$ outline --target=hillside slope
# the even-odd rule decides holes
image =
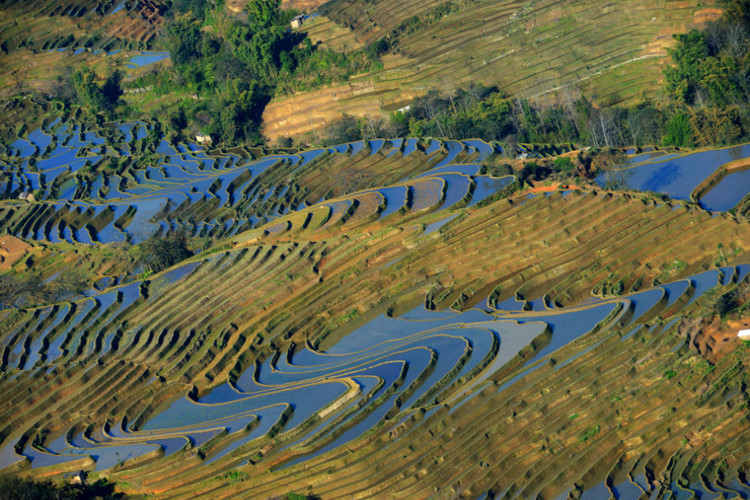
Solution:
[[[6,231],[36,239],[100,242],[139,237],[140,225],[183,226],[197,236],[215,235],[215,244],[164,272],[144,275],[136,270],[72,300],[20,304],[0,310],[0,468],[17,474],[56,478],[80,468],[116,482],[123,492],[169,498],[272,497],[294,491],[334,498],[460,496],[619,494],[621,498],[748,490],[748,393],[750,350],[729,331],[716,336],[715,311],[743,311],[750,280],[748,219],[647,193],[565,188],[519,192],[513,170],[504,170],[498,146],[479,141],[375,140],[249,159],[232,152],[209,152],[161,143],[143,171],[133,168],[127,176],[111,172],[70,190],[68,173],[52,163],[78,147],[86,156],[104,153],[98,136],[54,124],[6,151],[13,179],[4,188],[15,194],[39,183],[40,200],[4,201],[0,219]],[[677,156],[656,151],[629,157],[633,182],[660,177],[665,191],[692,192],[679,173],[699,162],[712,175],[719,163],[749,152],[736,148]],[[137,156],[147,126],[123,126],[122,157]],[[81,251],[67,243],[42,242],[45,269],[59,252]],[[40,272],[29,256],[12,265],[18,274]],[[33,156],[37,171],[25,169]]]
[[[384,69],[355,77],[348,83],[288,97],[277,96],[264,111],[265,134],[272,140],[280,136],[295,136],[316,129],[346,113],[356,116],[372,115],[375,110],[387,113],[408,105],[412,98],[432,88],[448,90],[474,83],[497,86],[510,95],[529,98],[566,100],[583,93],[601,102],[633,102],[644,92],[651,96],[659,87],[667,47],[673,43],[672,35],[720,17],[720,10],[704,3],[667,1],[649,2],[596,2],[546,1],[523,4],[511,1],[403,2],[396,1],[332,0],[318,8],[321,16],[312,18],[302,27],[314,40],[341,50],[388,40],[391,54],[384,56]]]

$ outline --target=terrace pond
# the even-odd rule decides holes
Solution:
[[[468,177],[458,174],[441,174],[441,178],[445,181],[447,188],[444,197],[444,201],[441,207],[441,210],[448,209],[463,199],[467,194],[471,181]]]
[[[731,173],[725,176],[719,183],[700,198],[700,204],[706,209],[712,211],[727,211],[732,209],[741,200],[747,195],[750,188],[750,168],[740,171]]]
[[[124,64],[131,67],[139,67],[154,63],[169,58],[170,56],[169,52],[142,52],[141,54],[132,57]]]
[[[301,346],[245,368],[233,382],[217,380],[217,386],[197,399],[185,396],[164,406],[137,430],[118,429],[97,443],[85,436],[76,436],[70,445],[51,444],[48,451],[26,448],[33,466],[92,455],[97,461],[97,471],[159,448],[167,455],[177,452],[188,442],[201,444],[223,429],[232,437],[229,445],[207,457],[207,464],[228,455],[251,439],[265,435],[277,422],[286,419],[282,432],[296,429],[336,401],[345,402],[294,440],[331,437],[330,442],[287,466],[348,442],[382,423],[384,416],[396,406],[406,413],[440,398],[441,402],[460,403],[464,395],[488,385],[488,379],[548,328],[551,338],[499,390],[503,390],[543,364],[537,362],[586,335],[619,308],[632,314],[631,328],[657,308],[670,306],[687,292],[691,301],[719,283],[719,270],[711,270],[684,280],[575,308],[548,309],[541,298],[535,300],[531,311],[522,311],[523,303],[510,299],[497,306],[502,310],[431,311],[419,306],[397,318],[381,315],[317,350]],[[423,234],[428,236],[458,215],[448,210],[472,193],[470,207],[514,182],[512,175],[496,179],[478,174],[481,162],[494,152],[493,146],[480,141],[430,141],[425,148],[414,139],[360,141],[329,148],[257,158],[204,152],[194,144],[174,145],[162,140],[151,164],[135,172],[101,174],[80,187],[70,174],[89,164],[99,164],[112,148],[88,128],[64,132],[40,129],[9,145],[15,154],[2,166],[4,186],[15,195],[34,189],[45,193],[40,201],[55,214],[27,221],[23,231],[40,239],[78,241],[84,243],[144,240],[154,229],[178,228],[182,219],[166,216],[175,208],[204,210],[207,216],[191,225],[192,234],[227,235],[247,221],[265,226],[266,233],[281,232],[292,226],[281,214],[300,204],[292,181],[280,182],[314,161],[327,161],[327,156],[416,155],[429,156],[434,168],[402,183],[373,190],[387,203],[381,217],[393,215],[412,198],[412,213],[439,205],[443,213],[431,214]],[[9,363],[27,370],[73,359],[76,353],[111,356],[116,330],[101,320],[123,314],[139,297],[140,281],[118,286],[108,281],[84,300],[36,311],[28,331],[20,333],[7,348]],[[750,155],[750,146],[672,157],[645,157],[626,171],[629,185],[687,198],[694,187],[722,163]],[[703,198],[704,206],[725,211],[730,199],[746,194],[735,185],[750,183],[744,172],[729,175]],[[198,269],[201,262],[189,262],[153,279],[148,292],[153,300]],[[352,205],[353,196],[329,201],[318,191],[314,196],[331,211],[325,227],[335,224]],[[118,127],[127,139],[144,138],[148,132],[145,124],[123,124]],[[744,278],[750,266],[722,269],[723,282]],[[72,225],[72,219],[92,219],[103,214],[107,223]],[[0,453],[0,464],[19,459],[10,452]],[[329,425],[336,416],[347,414],[334,430]],[[459,393],[450,386],[459,378],[464,379]],[[119,338],[129,341],[139,336],[128,332]],[[37,158],[48,148],[52,154],[46,159]],[[36,154],[36,171],[29,167]],[[420,227],[420,220],[408,223]]]
[[[460,312],[428,310],[420,306],[399,317],[380,316],[360,327],[324,351],[313,351],[303,348],[250,368],[241,374],[235,385],[222,384],[196,401],[188,397],[179,399],[147,421],[140,430],[128,431],[114,429],[112,437],[94,442],[77,436],[69,446],[50,445],[49,451],[29,449],[25,452],[35,467],[72,460],[85,454],[97,459],[97,470],[104,470],[122,461],[161,448],[168,455],[180,449],[188,442],[199,442],[221,429],[236,437],[220,451],[207,457],[208,461],[219,460],[249,440],[264,435],[287,411],[289,417],[283,429],[292,430],[344,395],[350,388],[340,380],[348,379],[359,387],[358,393],[326,419],[342,414],[367,395],[371,396],[365,405],[337,424],[338,432],[332,441],[308,455],[295,458],[286,467],[346,443],[379,424],[398,400],[402,410],[407,410],[429,393],[433,398],[459,377],[469,377],[460,394],[465,394],[477,388],[549,326],[552,333],[550,342],[526,362],[528,366],[581,337],[610,315],[620,301],[631,306],[635,322],[668,295],[661,304],[670,305],[693,284],[697,296],[719,283],[719,270],[712,270],[690,278],[622,297],[575,309],[540,312],[490,314],[479,310]],[[120,309],[136,297],[137,283],[110,290],[88,300],[89,308],[82,307],[75,316],[87,315],[89,325],[108,309]],[[325,425],[326,420],[307,430],[298,439],[321,438],[335,430]],[[49,309],[39,313],[38,324],[50,317],[51,325],[60,323],[69,311]],[[164,285],[188,275],[198,264],[192,263],[161,278]],[[722,283],[748,271],[729,267],[721,269]],[[504,384],[502,390],[530,372],[527,368]],[[52,352],[65,335],[58,334],[49,346]],[[459,396],[447,394],[449,405]],[[75,337],[67,349],[77,349]],[[92,332],[86,344],[93,345]],[[75,319],[79,334],[82,328]]]
[[[489,196],[500,191],[509,185],[515,180],[515,176],[508,176],[496,179],[494,178],[483,176],[479,176],[474,179],[476,186],[472,199],[468,206],[473,206]]]
[[[382,188],[377,191],[383,196],[386,201],[386,209],[381,213],[381,217],[386,217],[397,211],[405,205],[407,192],[408,188],[405,186],[394,186],[396,187]]]
[[[645,191],[663,192],[674,198],[681,199],[689,199],[691,193],[702,181],[708,177],[720,166],[731,161],[750,156],[750,145],[744,145],[721,149],[698,152],[676,157],[669,155],[635,166],[617,171],[622,175],[622,179],[628,187]],[[748,192],[747,188],[749,184],[745,184],[745,192],[740,196],[739,190],[733,190],[724,185],[721,192],[728,196],[721,201],[723,207],[729,204],[733,206]],[[607,174],[601,174],[596,180],[600,185],[604,185],[607,180]]]
[[[453,219],[458,216],[458,214],[454,214],[449,216],[432,223],[426,226],[423,234],[425,235],[430,234],[437,231]]]
[[[563,313],[524,318],[524,323],[499,319],[480,311],[457,313],[434,312],[418,308],[409,314],[410,319],[381,316],[363,326],[324,352],[301,350],[278,358],[271,367],[270,361],[247,370],[236,383],[237,389],[225,383],[196,401],[186,398],[179,399],[146,423],[141,430],[127,433],[132,440],[142,433],[142,437],[175,432],[186,435],[219,426],[231,434],[241,430],[257,417],[267,422],[254,428],[251,435],[258,436],[267,431],[287,405],[293,410],[285,429],[292,429],[343,395],[348,387],[334,379],[345,376],[361,386],[357,400],[373,390],[377,379],[383,381],[379,390],[360,411],[365,416],[350,426],[352,415],[340,424],[345,429],[328,445],[315,451],[315,455],[352,440],[377,424],[407,387],[415,388],[400,404],[407,409],[452,372],[451,380],[473,373],[483,359],[489,363],[467,387],[473,388],[513,357],[549,324],[553,327],[553,342],[546,350],[554,350],[589,330],[615,307],[611,303],[567,315]],[[376,398],[394,384],[399,377],[404,377],[402,385],[382,402]],[[418,376],[425,371],[435,355],[434,365],[427,377],[415,385]],[[241,443],[234,442],[220,453],[228,453]],[[469,356],[457,371],[459,358]]]
[[[159,227],[159,221],[152,223],[149,219],[165,206],[176,208],[182,204],[218,203],[212,217],[224,209],[242,202],[246,216],[269,221],[294,209],[282,193],[276,193],[280,203],[264,203],[273,192],[272,185],[263,185],[263,176],[270,170],[296,171],[322,155],[354,156],[367,147],[371,155],[379,151],[406,156],[416,154],[431,157],[439,151],[444,152],[432,169],[418,176],[444,181],[442,209],[448,209],[465,197],[473,179],[474,191],[469,205],[475,205],[512,182],[512,177],[496,179],[478,175],[479,162],[498,151],[496,147],[478,140],[450,141],[443,142],[432,139],[423,147],[415,138],[359,141],[325,149],[315,149],[293,154],[273,154],[263,158],[249,159],[229,154],[208,157],[196,144],[171,144],[162,140],[157,149],[157,160],[146,168],[121,175],[100,176],[79,187],[71,176],[86,165],[99,165],[116,148],[104,145],[104,139],[94,130],[57,122],[32,132],[8,146],[15,155],[8,164],[0,167],[7,174],[0,184],[14,196],[33,191],[51,205],[55,199],[75,202],[83,197],[96,211],[110,204],[118,210],[116,217],[105,226],[83,231],[88,217],[79,218],[75,228],[60,224],[68,205],[54,205],[55,213],[46,225],[35,225],[35,232],[26,231],[18,236],[46,239],[55,242],[64,240],[85,243],[126,241],[137,243]],[[696,153],[669,159],[655,158],[624,171],[631,186],[668,192],[674,196],[687,197],[694,186],[721,163],[748,155],[750,145],[720,150]],[[704,206],[716,210],[725,210],[741,198],[746,172],[738,172],[728,176],[704,197]],[[130,141],[145,138],[149,125],[135,122],[115,125],[127,142],[118,149],[129,153]],[[413,184],[415,210],[431,207],[438,184]],[[382,216],[388,216],[400,207],[402,187],[385,186],[379,190],[389,202]],[[114,224],[131,206],[135,212],[129,225],[114,228]],[[219,237],[236,231],[238,226],[211,227],[211,235]],[[164,53],[146,53],[136,57],[162,57]],[[36,161],[35,172],[27,165],[32,156]],[[187,228],[194,233],[198,231],[196,223]],[[41,158],[42,152],[47,152],[49,157]],[[261,206],[264,213],[255,213]],[[461,163],[462,158],[473,163]]]

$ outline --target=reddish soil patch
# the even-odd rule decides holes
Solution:
[[[32,249],[31,245],[20,239],[4,234],[0,234],[0,272],[11,268],[19,259],[23,257],[27,250]]]
[[[703,324],[692,340],[692,344],[696,347],[703,357],[712,363],[715,363],[737,347],[741,341],[737,336],[738,330],[750,329],[750,317],[739,320],[721,322],[718,316],[709,321],[711,323]]]
[[[564,189],[569,189],[573,190],[578,189],[582,189],[580,185],[557,183],[552,183],[549,185],[542,185],[541,182],[532,182],[533,187],[527,191],[531,193],[548,192]]]
[[[694,25],[699,25],[704,24],[708,22],[714,21],[722,17],[724,13],[723,9],[713,7],[715,8],[706,8],[699,10],[694,13],[694,17],[693,21]]]

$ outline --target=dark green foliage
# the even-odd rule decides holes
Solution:
[[[245,10],[248,16],[248,21],[249,27],[252,31],[257,32],[280,26],[281,17],[280,8],[281,0],[250,0],[247,5]]]
[[[179,65],[188,63],[198,58],[202,55],[202,34],[200,30],[200,23],[189,15],[185,15],[174,20],[168,25],[167,32],[166,43],[169,49],[173,62]]]
[[[558,157],[554,159],[553,164],[555,171],[562,172],[572,172],[574,168],[574,165],[572,161],[569,157]]]
[[[686,34],[679,34],[674,36],[677,41],[675,48],[669,51],[670,55],[675,66],[667,67],[664,72],[666,80],[666,89],[678,100],[685,103],[690,103],[694,101],[696,92],[703,79],[704,72],[701,67],[710,54],[705,34],[697,30],[692,30]]]
[[[747,306],[750,295],[750,286],[746,283],[737,286],[728,292],[720,296],[717,300],[714,306],[715,313],[723,317],[724,317],[736,311],[743,309]]]
[[[724,0],[725,15],[725,19],[739,22],[746,25],[750,24],[750,0]]]
[[[664,145],[683,147],[692,145],[692,140],[693,132],[688,115],[684,112],[680,111],[670,117],[666,124],[666,131],[663,140]]]
[[[260,130],[260,120],[265,106],[279,88],[283,93],[303,90],[337,81],[344,81],[354,74],[369,69],[377,62],[367,57],[363,51],[346,54],[318,49],[304,34],[289,30],[289,22],[298,12],[281,10],[279,0],[251,0],[245,8],[246,20],[224,18],[223,5],[193,0],[181,0],[173,3],[171,16],[165,28],[167,46],[176,67],[140,78],[135,84],[139,87],[153,86],[155,92],[162,94],[183,90],[202,96],[202,104],[190,103],[181,115],[171,115],[163,122],[172,132],[172,140],[178,140],[185,129],[206,131],[226,146],[248,143],[264,143]],[[212,30],[202,29],[209,24]]]
[[[87,500],[91,499],[110,500],[126,498],[124,494],[114,492],[114,484],[102,479],[88,485],[56,484],[49,480],[41,481],[34,480],[7,475],[0,477],[0,500]]]
[[[255,81],[247,82],[239,79],[235,79],[227,83],[227,88],[220,98],[220,113],[218,119],[214,121],[214,132],[224,143],[233,144],[245,139],[253,139],[255,143],[262,140],[259,135],[260,119],[263,108],[270,98],[270,92],[262,87]]]
[[[118,70],[116,70],[108,76],[101,89],[101,92],[106,106],[113,108],[118,102],[121,96],[123,95],[122,84],[123,74]]]
[[[154,118],[152,127],[148,129],[146,137],[143,140],[143,149],[148,150],[155,151],[159,145],[161,141],[162,137],[162,131],[161,122]]]
[[[180,108],[180,109],[170,115],[170,128],[174,131],[179,133],[180,132],[187,127],[188,123],[184,108]]]
[[[724,107],[733,104],[742,104],[746,106],[750,97],[750,47],[747,42],[750,32],[750,5],[744,1],[729,1],[724,19],[710,24],[704,31],[692,30],[685,34],[674,35],[677,42],[674,48],[669,51],[674,65],[665,69],[666,90],[679,102],[691,105],[703,106],[707,104],[719,107]]]
[[[305,38],[301,43],[293,47],[291,51],[281,53],[280,58],[281,65],[276,85],[279,91],[286,93],[309,90],[320,86],[337,82],[346,82],[352,75],[378,68],[381,64],[377,58],[372,58],[363,51],[359,50],[342,53],[312,45],[310,38]]]
[[[549,168],[543,165],[540,165],[533,161],[524,164],[524,166],[518,175],[518,181],[522,186],[524,182],[532,180],[538,181],[547,177],[551,172]]]
[[[291,492],[286,494],[284,498],[287,500],[319,500],[320,497],[319,497],[315,495],[307,495],[299,493],[298,493]]]
[[[579,437],[579,442],[585,442],[595,437],[600,431],[600,425],[596,425],[586,429]]]
[[[389,41],[385,39],[380,39],[368,45],[365,49],[365,53],[372,59],[377,59],[384,53],[388,52],[390,45]]]
[[[409,135],[421,136],[460,137],[479,137],[487,139],[500,139],[515,132],[512,122],[511,101],[495,88],[472,85],[464,89],[448,89],[443,93],[434,88],[425,95],[414,100],[409,110],[403,113]]]
[[[188,248],[188,242],[186,234],[182,231],[170,230],[163,235],[156,233],[140,244],[141,250],[141,256],[139,262],[143,267],[153,272],[159,272],[191,256],[192,252]]]
[[[288,72],[293,71],[296,66],[294,47],[299,41],[299,36],[290,32],[283,26],[272,26],[257,30],[250,26],[239,23],[234,23],[228,35],[234,54],[240,62],[242,62],[255,77],[265,83],[270,83],[278,74],[282,67]]]
[[[89,68],[84,68],[72,74],[70,80],[75,91],[79,103],[85,108],[93,113],[104,113],[112,117],[123,93],[121,84],[123,75],[118,69],[110,74],[102,85],[97,83],[98,77],[95,71]]]
[[[572,143],[608,148],[627,146],[631,144],[659,143],[664,129],[664,116],[670,116],[661,112],[649,101],[645,101],[632,108],[598,108],[589,100],[581,98],[564,106],[541,106],[529,100],[510,98],[496,88],[472,85],[465,88],[432,89],[414,100],[408,109],[394,113],[387,122],[371,118],[358,120],[348,116],[328,127],[328,143],[345,142],[362,138],[410,136],[417,137],[480,138],[489,141],[495,140],[505,143],[504,149],[509,156],[518,155],[517,143],[555,144]],[[553,166],[556,171],[571,172],[574,164],[568,159],[562,158]]]

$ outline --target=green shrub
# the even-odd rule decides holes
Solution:
[[[600,430],[600,426],[599,425],[595,425],[595,426],[589,428],[584,431],[579,438],[580,443],[581,442],[585,442],[598,434]]]
[[[556,157],[553,162],[554,170],[560,172],[570,172],[574,169],[574,165],[572,161],[569,157]]]

